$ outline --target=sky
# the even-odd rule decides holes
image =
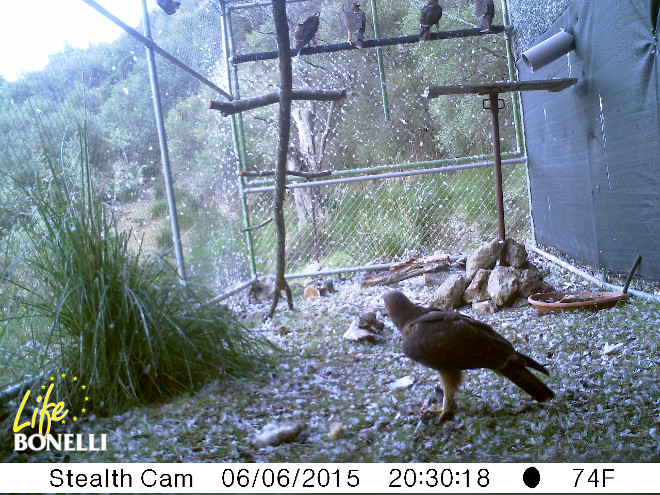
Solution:
[[[0,14],[0,75],[13,82],[19,73],[43,69],[48,61],[48,55],[59,52],[67,41],[73,47],[81,48],[104,41],[113,41],[124,31],[81,0],[2,0]],[[95,0],[101,5],[130,26],[138,27],[142,14],[142,0]],[[155,4],[155,0],[147,0],[147,6],[151,10]]]

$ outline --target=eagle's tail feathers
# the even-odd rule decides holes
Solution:
[[[532,358],[528,356],[521,353],[517,353],[517,356],[523,360],[525,366],[535,369],[547,375],[550,375],[546,367],[542,365]]]
[[[524,367],[518,364],[509,364],[497,371],[502,375],[509,379],[539,402],[543,402],[547,400],[551,399],[555,396],[554,392],[530,371]]]

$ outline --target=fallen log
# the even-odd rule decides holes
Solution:
[[[377,285],[388,285],[417,276],[427,273],[448,270],[451,262],[449,254],[440,254],[422,258],[412,258],[402,262],[394,264],[387,271],[368,274],[364,277],[361,283],[362,287],[369,287]]]

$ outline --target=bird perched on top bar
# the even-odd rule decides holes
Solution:
[[[363,48],[363,43],[366,26],[366,15],[360,8],[360,2],[357,0],[352,1],[352,8],[344,12],[344,23],[348,33],[348,42],[359,48]]]
[[[481,28],[481,32],[490,32],[492,23],[494,16],[495,9],[493,0],[475,0],[474,4],[475,10],[475,14],[479,23]]]
[[[179,8],[181,4],[179,1],[167,0],[157,0],[157,4],[169,15],[174,14]]]
[[[442,7],[439,5],[438,0],[428,0],[428,4],[422,8],[420,16],[420,34],[419,41],[426,41],[430,40],[430,30],[433,25],[437,25],[442,16]]]
[[[306,19],[304,22],[298,24],[294,39],[294,48],[296,52],[296,56],[300,55],[301,50],[311,42],[317,47],[317,42],[315,37],[319,27],[320,19],[320,14],[314,14]]]
[[[423,365],[439,371],[443,394],[443,408],[430,411],[440,415],[440,421],[450,419],[455,412],[456,405],[454,398],[462,380],[462,370],[484,368],[488,368],[512,381],[540,403],[554,397],[554,392],[549,388],[527,368],[535,369],[547,375],[548,370],[533,359],[515,350],[510,342],[496,332],[489,325],[454,311],[445,311],[431,307],[425,307],[412,303],[401,291],[395,290],[383,295],[386,309],[390,318],[399,330],[403,338],[402,347],[404,354],[409,358]]]

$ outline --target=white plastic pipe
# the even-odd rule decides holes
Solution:
[[[541,68],[562,56],[575,48],[574,39],[573,35],[563,30],[558,33],[523,52],[521,57],[528,69],[533,72]]]

